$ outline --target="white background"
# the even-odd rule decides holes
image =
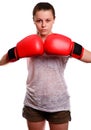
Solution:
[[[22,112],[23,102],[26,90],[26,82],[27,72],[26,59],[22,59],[17,62],[8,65],[2,66],[0,68],[0,129],[5,130],[27,130],[26,120],[22,118]],[[90,91],[91,85],[91,64],[84,63],[78,60],[72,58],[69,61],[66,68],[65,75],[68,85],[68,90],[71,97],[71,103],[72,121],[71,121],[69,126],[69,130],[90,130],[91,128],[91,89]],[[35,33],[36,31],[35,27],[32,20],[32,10],[34,6],[37,2],[41,2],[38,0],[0,0],[0,56],[1,58],[4,53],[6,53],[8,49],[16,45],[17,42],[26,36],[32,33]],[[69,37],[73,40],[79,43],[85,47],[86,49],[91,50],[91,5],[90,0],[49,0],[47,1],[54,5],[56,12],[56,19],[55,24],[53,30],[55,32],[63,34]],[[46,130],[49,130],[47,124],[46,126]]]

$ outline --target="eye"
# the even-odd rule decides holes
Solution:
[[[37,22],[35,23],[39,23],[43,21],[39,19],[35,21]]]
[[[48,19],[47,18],[46,22],[50,22],[52,20]]]

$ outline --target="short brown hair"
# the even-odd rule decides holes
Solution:
[[[54,8],[50,3],[46,2],[41,2],[37,4],[36,4],[33,10],[33,18],[34,16],[35,15],[37,11],[44,10],[51,10],[54,18],[55,20],[55,9]]]

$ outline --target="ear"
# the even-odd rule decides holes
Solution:
[[[54,25],[55,22],[55,17],[53,23]]]
[[[34,17],[32,17],[33,22],[34,21]]]

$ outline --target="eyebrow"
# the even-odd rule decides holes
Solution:
[[[47,17],[49,18],[43,18],[46,19],[50,19],[51,21],[52,17]],[[35,18],[38,20],[44,20],[41,18]]]

